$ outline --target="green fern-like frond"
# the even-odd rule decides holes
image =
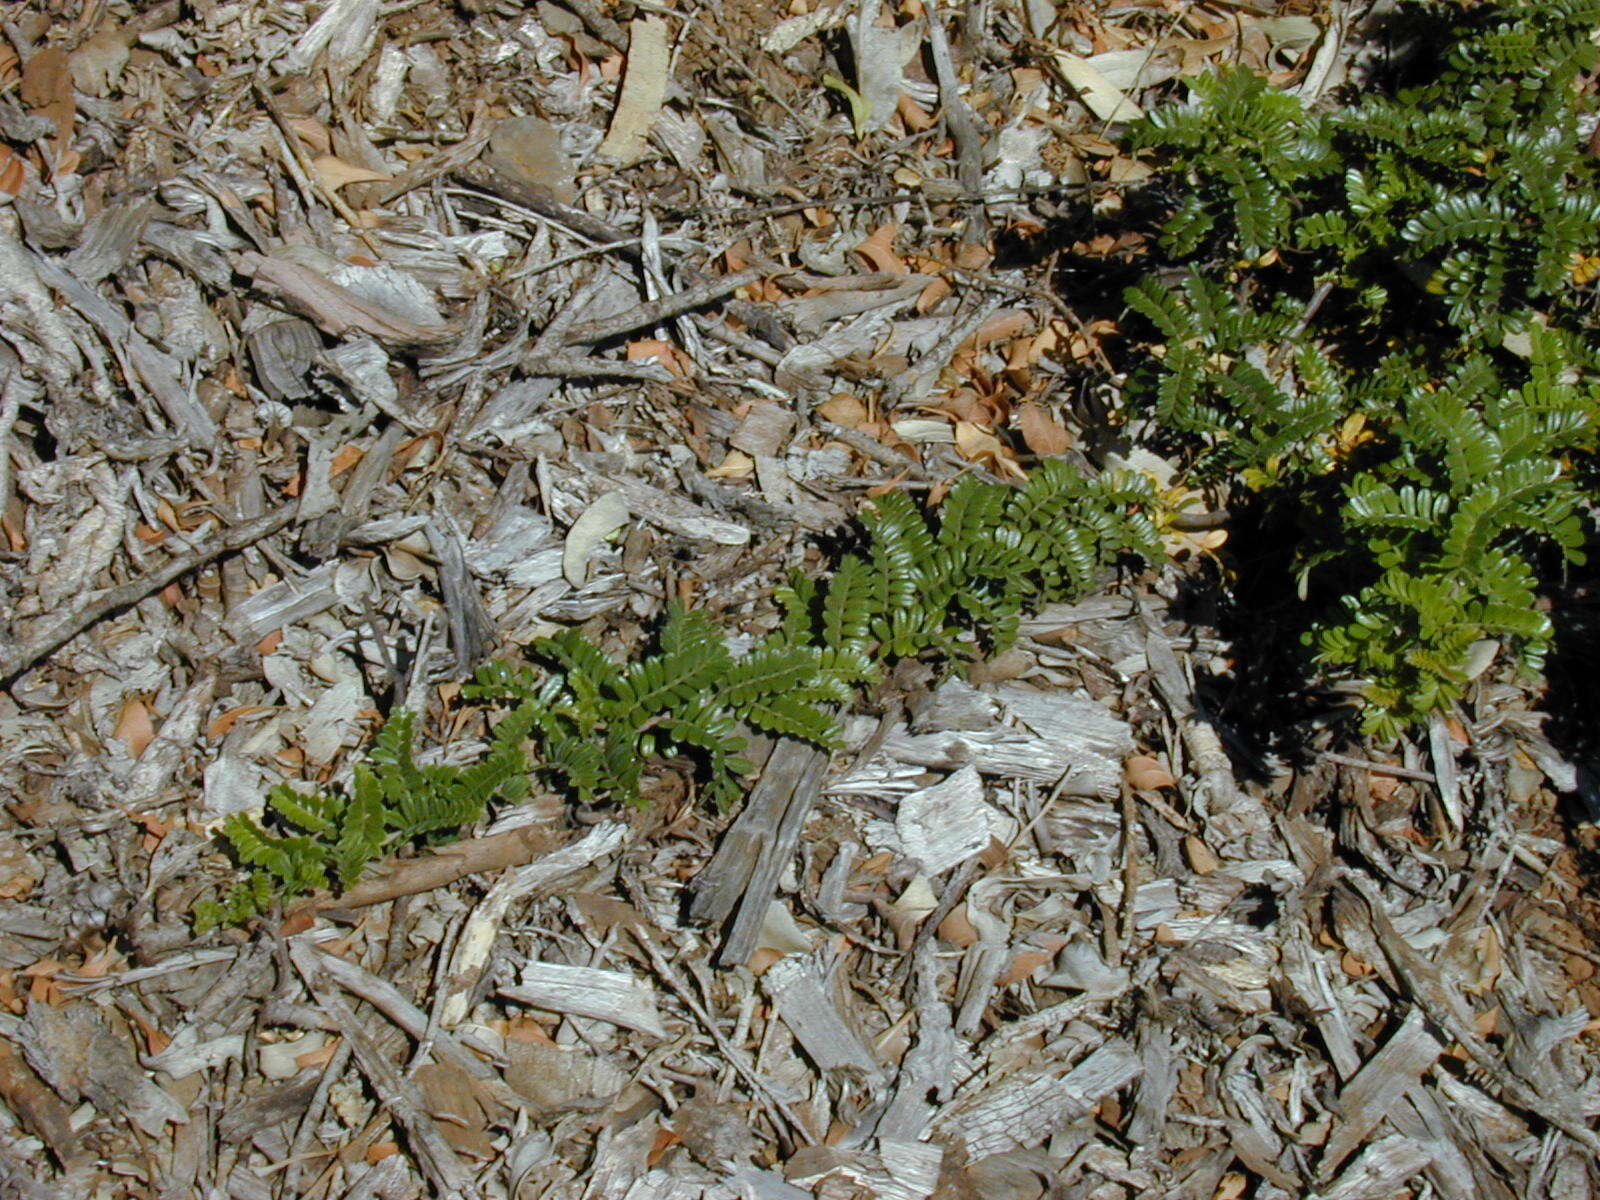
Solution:
[[[1154,110],[1131,140],[1187,181],[1163,230],[1163,248],[1195,264],[1177,287],[1146,278],[1126,292],[1127,305],[1150,323],[1158,357],[1133,372],[1125,393],[1131,410],[1179,441],[1189,480],[1224,488],[1255,487],[1303,533],[1300,578],[1356,583],[1314,622],[1310,640],[1323,666],[1364,680],[1366,729],[1389,735],[1463,697],[1474,646],[1493,638],[1530,669],[1540,662],[1552,634],[1537,606],[1531,555],[1551,549],[1576,562],[1592,534],[1595,427],[1600,408],[1593,326],[1595,255],[1600,252],[1600,165],[1582,133],[1596,100],[1584,78],[1599,61],[1597,0],[1422,0],[1413,7],[1439,51],[1410,71],[1405,88],[1385,95],[1378,86],[1337,110],[1307,115],[1245,72],[1223,72],[1192,83],[1193,102]],[[1256,264],[1220,254],[1279,248]]]
[[[404,845],[452,835],[483,817],[493,804],[519,800],[537,771],[583,801],[641,802],[647,763],[660,757],[694,761],[705,799],[723,806],[735,798],[752,766],[743,755],[748,728],[829,747],[837,743],[837,716],[890,660],[936,652],[949,657],[1010,642],[1024,604],[1076,596],[1095,584],[1099,573],[1127,555],[1155,562],[1161,547],[1152,520],[1154,491],[1144,479],[1111,474],[1091,481],[1060,463],[1046,463],[1018,490],[969,478],[957,482],[939,513],[924,511],[900,492],[885,496],[861,517],[869,541],[863,553],[845,557],[826,585],[798,577],[780,598],[783,619],[774,634],[737,654],[707,612],[669,605],[650,648],[629,662],[618,662],[573,629],[532,643],[529,665],[486,664],[462,694],[499,709],[486,752],[469,765],[423,764],[414,758],[415,717],[402,709],[391,715],[348,787],[306,795],[284,787],[273,791],[262,821],[231,817],[222,834],[248,875],[222,897],[196,909],[197,924],[242,923],[285,896],[353,884],[373,860]]]
[[[332,842],[330,858],[335,880],[340,888],[348,888],[358,880],[368,864],[378,856],[386,844],[386,821],[381,788],[371,767],[359,764],[355,769],[342,824]]]

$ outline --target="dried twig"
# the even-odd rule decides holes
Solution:
[[[410,1139],[420,1167],[436,1187],[445,1193],[475,1197],[480,1195],[471,1176],[428,1113],[415,1086],[390,1063],[351,1008],[329,985],[321,959],[309,945],[295,938],[289,944],[290,959],[319,1004],[336,1023],[343,1038],[351,1045],[356,1061],[372,1087]]]
[[[981,128],[977,118],[960,94],[958,80],[949,44],[935,0],[925,0],[929,45],[938,82],[941,107],[958,156],[957,174],[961,185],[966,191],[976,193],[981,187],[984,150]]]
[[[325,897],[293,909],[289,914],[290,921],[315,912],[356,909],[438,889],[469,875],[496,871],[533,861],[551,850],[551,834],[532,827],[526,827],[454,843],[417,858],[398,860],[337,897]]]
[[[752,269],[726,276],[708,279],[654,302],[639,305],[613,317],[574,325],[566,335],[566,345],[598,343],[691,312],[758,280],[762,274],[761,270]]]
[[[222,532],[200,548],[174,558],[150,574],[106,590],[80,602],[73,610],[19,646],[0,651],[0,684],[6,684],[100,620],[137,603],[199,567],[248,546],[285,528],[294,518],[300,505],[294,500],[265,515]]]

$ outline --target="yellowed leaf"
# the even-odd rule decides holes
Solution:
[[[1077,91],[1081,100],[1099,120],[1110,122],[1124,122],[1138,120],[1144,115],[1139,105],[1127,97],[1090,61],[1066,51],[1057,51],[1054,56],[1056,64],[1069,85]]]
[[[563,549],[563,575],[575,587],[580,587],[587,581],[590,559],[600,546],[626,524],[630,518],[628,506],[620,493],[613,491],[602,494],[574,521],[567,534]]]
[[[735,479],[742,480],[750,478],[754,473],[755,463],[753,458],[741,451],[735,449],[728,451],[722,462],[718,466],[707,472],[709,477],[721,479]]]

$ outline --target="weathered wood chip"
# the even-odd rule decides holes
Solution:
[[[974,1160],[1009,1150],[1031,1148],[1088,1114],[1100,1101],[1138,1078],[1144,1068],[1132,1047],[1120,1039],[1113,1039],[1083,1059],[1064,1076],[1040,1075],[1003,1081],[943,1108],[933,1124],[938,1137],[964,1143],[969,1158]]]
[[[820,1070],[852,1068],[876,1076],[880,1069],[878,1062],[845,1021],[829,994],[815,965],[806,959],[791,955],[773,964],[762,977],[763,987],[772,998],[780,1018],[793,1034]]]
[[[654,991],[649,985],[625,973],[558,963],[528,963],[522,970],[519,985],[501,987],[498,994],[510,1000],[549,1011],[599,1019],[657,1037],[666,1037],[666,1031],[657,1012]]]
[[[1442,1054],[1444,1048],[1431,1034],[1420,1011],[1412,1010],[1383,1046],[1340,1093],[1337,1106],[1344,1119],[1329,1138],[1323,1157],[1325,1171],[1337,1167],[1353,1151],[1364,1142],[1367,1136],[1401,1101]]]

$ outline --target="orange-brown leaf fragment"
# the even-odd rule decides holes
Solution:
[[[1147,755],[1132,755],[1124,762],[1124,774],[1128,784],[1137,790],[1153,790],[1176,786],[1178,781],[1164,765],[1155,757]]]
[[[899,230],[898,224],[890,223],[881,226],[868,237],[854,247],[854,251],[875,270],[889,274],[908,274],[909,270],[905,263],[893,250],[893,242]]]
[[[128,754],[135,759],[139,758],[155,736],[155,729],[149,710],[141,700],[133,699],[124,704],[120,713],[114,736],[123,742]]]
[[[1071,436],[1054,415],[1040,403],[1030,401],[1020,406],[1016,412],[1015,419],[1019,433],[1030,451],[1042,457],[1056,456],[1065,453],[1072,445]]]

